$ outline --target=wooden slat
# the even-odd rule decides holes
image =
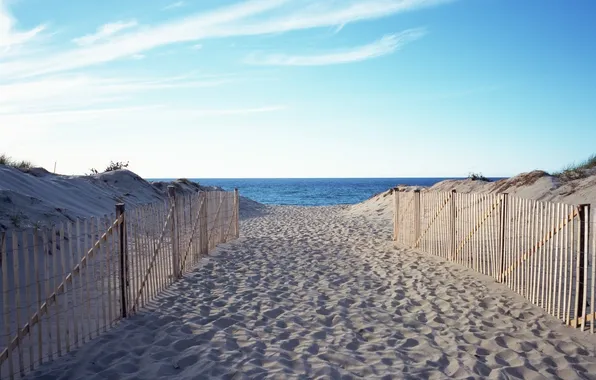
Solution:
[[[86,337],[85,326],[88,330],[89,318],[88,309],[85,300],[86,281],[81,268],[79,273],[80,301],[80,315],[81,323],[80,321],[81,340],[82,344],[86,344]],[[76,249],[77,253],[75,257],[72,257],[76,260],[73,262],[80,262],[82,250],[81,247],[81,234],[80,221],[77,217],[75,227],[75,233],[77,238],[76,245]],[[84,273],[88,273],[88,266],[86,272]]]
[[[31,269],[30,262],[30,254],[29,245],[28,230],[24,230],[22,233],[23,250],[25,275],[25,289],[26,303],[25,301],[26,309],[26,316],[30,312],[32,299],[31,294],[31,279],[30,273]],[[27,344],[28,348],[29,364],[29,370],[33,372],[34,366],[34,358],[33,339],[32,334],[28,334]],[[32,243],[35,245],[35,242]]]
[[[159,274],[158,281],[159,282],[158,291],[156,295],[162,292],[167,284],[169,277],[175,275],[174,268],[174,256],[177,252],[175,250],[175,244],[177,243],[176,234],[177,230],[173,231],[170,227],[170,245],[164,244],[159,248],[158,259],[161,263],[161,265],[157,273]],[[173,209],[171,226],[178,222],[179,212],[178,202],[176,202]],[[157,216],[157,223],[163,221],[164,217],[162,214],[162,206],[156,208]]]
[[[215,228],[219,228],[218,221],[219,223],[219,218],[221,207],[223,203],[223,200],[220,195],[219,203],[215,217],[214,228],[214,229],[212,229],[209,235],[208,240],[210,243],[212,242],[213,232],[216,229]],[[216,192],[219,193],[221,192]]]
[[[182,262],[183,270],[186,265],[186,261],[189,253],[191,251],[191,247],[193,243],[195,235],[197,230],[200,225],[200,216],[201,216],[199,212],[197,212],[197,215],[191,228],[191,233],[189,239],[188,247],[186,248]],[[199,210],[202,206],[203,201],[204,203],[204,199],[200,201]]]
[[[131,277],[133,286],[132,291],[132,295],[136,296],[139,292],[139,278],[138,274],[142,273],[141,270],[141,261],[142,255],[141,250],[141,246],[139,242],[139,226],[138,209],[135,209],[131,211],[126,211],[128,215],[127,214],[126,220],[131,226],[131,235],[134,241],[134,254],[130,257],[135,256],[134,261],[134,265],[132,265],[133,273]],[[138,312],[138,308],[134,304],[130,305],[133,314],[135,314]]]
[[[150,258],[149,256],[152,251],[152,246],[149,240],[150,233],[146,225],[146,221],[145,219],[148,211],[148,207],[144,207],[142,210],[142,214],[140,219],[141,227],[143,234],[142,236],[143,240],[144,251],[143,256],[144,261],[143,272],[139,273],[139,275],[147,272],[149,266],[149,262]],[[147,305],[149,301],[150,294],[152,285],[152,279],[147,285],[146,289],[143,289],[142,280],[139,290],[138,294],[143,294],[144,301],[143,306]]]
[[[163,241],[163,237],[171,219],[174,209],[172,206],[170,209],[163,228],[159,238],[158,239],[158,243],[154,250],[152,258],[148,268],[144,276],[141,286],[141,292],[143,288],[144,288],[152,269],[155,262],[159,247]],[[136,306],[138,303],[139,295],[137,296],[134,303]]]
[[[8,265],[7,245],[6,240],[7,240],[5,232],[0,232],[0,252],[2,259],[2,277],[3,291],[2,289],[3,297],[3,309],[5,332],[7,339],[11,336],[9,308],[9,300],[8,296],[9,290]],[[12,350],[7,351],[8,369],[9,375],[11,380],[14,379],[14,364],[12,354]]]
[[[543,252],[545,245],[542,245],[538,250],[535,256],[534,275],[534,286],[533,303],[542,307],[540,304],[540,289],[542,281],[541,277],[543,266],[542,264],[543,260]],[[540,202],[537,204],[538,208],[538,219],[536,231],[537,231],[536,237],[540,236],[544,236],[544,203]]]
[[[54,226],[52,229],[52,237],[51,241],[52,247],[52,262],[53,266],[52,277],[52,288],[56,289],[57,280],[60,274],[58,267],[58,263],[57,234],[58,232]],[[57,353],[58,357],[62,356],[62,343],[61,328],[60,324],[61,314],[61,308],[58,296],[58,294],[55,295],[56,316],[55,320],[56,334],[56,343]]]
[[[75,349],[79,346],[79,327],[81,323],[82,315],[82,304],[79,306],[78,301],[77,292],[81,290],[80,281],[80,275],[78,281],[76,281],[76,277],[73,277],[72,286],[71,299],[72,301],[71,314],[73,322],[74,342]],[[69,244],[68,245],[69,247],[67,259],[67,267],[72,269],[77,260],[76,254],[74,248],[73,236],[72,229],[72,223],[68,222],[67,225],[67,231],[66,231]],[[77,288],[77,282],[79,283]]]
[[[579,296],[581,283],[580,282],[580,271],[582,270],[581,266],[582,264],[580,252],[583,248],[582,245],[582,241],[581,220],[580,220],[575,237],[576,252],[574,252],[576,261],[575,274],[574,299],[574,317],[578,317],[580,307],[580,303]],[[571,323],[571,327],[578,328],[577,321],[579,319],[574,319],[577,323]],[[579,212],[579,206],[578,209]]]
[[[65,326],[64,336],[66,349],[66,353],[70,353],[70,321],[68,309],[68,288],[66,283],[64,286],[64,316]],[[63,276],[67,269],[65,260],[66,252],[66,245],[65,238],[64,223],[60,223],[60,228],[60,276],[56,277],[59,278]]]
[[[593,317],[596,313],[596,304],[595,306],[596,299],[596,295],[593,293],[596,293],[596,211],[592,210],[594,213],[591,218],[592,222],[592,225],[590,225],[590,231],[592,234],[592,296],[590,300],[590,305],[592,305],[592,310],[590,314],[592,318],[590,325],[590,333],[594,334],[594,323],[595,321]]]
[[[149,205],[147,209],[148,218],[146,221],[146,227],[148,231],[147,237],[149,245],[148,253],[151,252],[159,252],[156,248],[158,243],[156,239],[158,235],[154,234],[154,226],[156,222],[155,219],[154,210],[153,206]],[[157,268],[157,261],[155,265],[156,269],[153,270],[149,269],[149,264],[151,263],[151,259],[149,255],[148,260],[147,273],[151,274],[150,275],[150,285],[148,296],[148,301],[152,300],[153,296],[156,294],[157,288],[157,280],[156,276]]]
[[[571,300],[572,292],[573,270],[573,250],[574,244],[573,244],[575,235],[574,232],[574,223],[570,223],[567,232],[567,242],[566,273],[565,272],[566,278],[566,291],[565,314],[566,316],[565,323],[569,324],[571,320],[570,312],[571,308],[572,298]]]
[[[37,309],[40,310],[42,303],[42,296],[45,292],[41,279],[39,267],[39,253],[37,247],[39,239],[39,234],[38,229],[35,229],[33,233],[33,254],[34,268],[36,283],[36,293]],[[37,340],[38,356],[39,364],[43,364],[43,346],[42,342],[43,338],[42,321],[40,318],[37,333]],[[42,247],[42,254],[44,250]]]
[[[584,247],[579,247],[583,252],[583,294],[582,301],[581,305],[582,317],[587,315],[588,283],[589,247],[589,236],[586,234],[589,230],[590,216],[589,207],[583,206],[579,206],[584,208],[584,230],[580,233],[584,232],[583,239]],[[581,322],[581,327],[582,331],[585,330],[585,318],[583,318]]]
[[[555,315],[558,319],[562,319],[562,287],[563,281],[562,276],[563,270],[563,241],[562,234],[558,233],[556,236],[555,253],[556,259],[556,263],[555,278],[557,279],[556,302],[556,315]],[[557,203],[557,224],[562,218],[562,205]]]
[[[53,271],[51,270],[51,266],[50,262],[52,249],[51,246],[51,239],[48,239],[47,233],[52,233],[50,228],[49,231],[43,230],[43,244],[44,250],[43,254],[45,265],[45,284],[46,300],[42,306],[47,305],[51,290],[50,281]],[[48,314],[47,323],[48,321],[46,332],[47,330],[48,346],[48,357],[49,361],[53,361],[53,347],[52,330],[51,321]],[[14,346],[7,348],[12,351],[16,345],[16,341]],[[2,361],[2,357],[0,357],[0,362]]]
[[[575,209],[571,212],[570,212],[564,222],[560,224],[557,228],[550,231],[544,236],[544,238],[534,245],[529,251],[524,254],[512,265],[503,272],[503,275],[506,276],[518,265],[532,255],[550,239],[561,230],[578,215]],[[529,224],[533,224],[531,222],[531,218]]]
[[[571,320],[569,323],[571,326],[582,325],[586,323],[587,322],[591,322],[596,321],[596,313],[593,313],[586,315],[584,319],[584,317],[580,317],[576,319]]]
[[[20,259],[18,239],[17,233],[13,229],[12,233],[13,265],[13,278],[15,289],[15,311],[16,321],[15,325],[17,329],[17,335],[19,339],[17,346],[18,350],[18,358],[19,370],[22,376],[25,372],[24,365],[23,354],[21,324],[20,311],[21,313],[21,299],[20,270],[19,272],[20,267],[19,263]]]
[[[107,287],[108,320],[107,324],[110,329],[113,325],[115,319],[116,319],[114,311],[119,309],[113,306],[116,302],[114,278],[115,269],[114,256],[115,242],[118,232],[116,231],[106,243],[105,246],[105,265],[107,273],[106,281]],[[104,218],[104,229],[107,227],[108,217]]]
[[[553,314],[552,301],[553,277],[553,272],[554,268],[553,263],[553,239],[549,239],[546,257],[547,257],[546,264],[546,269],[545,284],[543,288],[543,297],[542,299],[543,305],[546,303],[546,307],[543,306],[551,316]],[[547,220],[548,226],[547,224],[546,230],[552,230],[555,224],[554,215],[554,204],[550,203],[548,205]]]
[[[99,252],[97,260],[99,267],[100,295],[98,304],[100,308],[101,322],[101,328],[105,333],[107,330],[107,317],[106,296],[107,298],[106,289],[106,265],[105,261],[107,260],[106,250],[106,246],[109,241],[109,237],[104,242],[100,244],[98,248]],[[95,229],[97,236],[100,236],[101,231],[102,227],[102,218],[100,217],[96,219]]]
[[[57,287],[53,287],[54,291],[48,295],[46,300],[41,306],[39,310],[30,318],[28,323],[23,326],[22,333],[24,335],[31,333],[31,329],[48,310],[49,306],[56,303],[57,295],[64,291],[64,285],[67,283],[71,283],[73,274],[78,274],[82,265],[86,264],[87,260],[94,256],[94,249],[99,246],[101,240],[105,240],[108,234],[121,223],[122,219],[118,219],[113,223],[108,232],[104,233],[101,237],[88,252],[86,256],[81,261],[66,277]],[[8,347],[3,350],[0,354],[0,364],[8,358],[8,351],[13,350],[16,348],[19,341],[18,337],[14,337],[11,341]],[[47,235],[44,230],[44,247],[47,247],[50,243],[50,249],[54,249],[52,247],[55,241],[55,228],[51,231],[53,238],[48,240]],[[52,272],[50,269],[49,260],[46,260],[46,287],[48,291],[50,291],[49,278]],[[48,357],[50,361],[53,360],[53,350],[49,349]],[[49,338],[51,343],[51,330],[49,327]]]

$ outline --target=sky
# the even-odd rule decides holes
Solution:
[[[90,168],[102,169],[111,161],[129,161],[129,168],[145,178],[439,177],[464,176],[473,171],[498,178],[536,169],[556,170],[596,152],[596,2],[589,0],[566,1],[546,0],[148,0],[0,0],[0,152],[39,165],[63,174],[86,174]]]

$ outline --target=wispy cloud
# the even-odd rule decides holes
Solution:
[[[271,34],[306,29],[338,26],[360,21],[374,19],[422,7],[444,3],[451,0],[356,0],[334,1],[322,4],[314,0],[304,0],[296,8],[296,3],[285,0],[251,0],[243,2],[146,28],[141,31],[112,36],[103,42],[66,51],[60,51],[46,57],[42,60],[24,60],[17,62],[0,63],[0,76],[20,77],[52,73],[86,67],[119,59],[141,53],[157,47],[179,42],[187,42],[210,38]]]
[[[422,37],[426,33],[424,29],[410,29],[397,34],[388,35],[374,42],[369,44],[348,49],[330,52],[314,55],[295,55],[273,54],[260,57],[254,53],[246,59],[246,63],[257,65],[296,66],[316,66],[340,64],[362,61],[387,55],[394,52],[406,44]]]
[[[161,9],[164,10],[169,10],[178,8],[183,7],[186,3],[183,1],[179,1],[172,3],[168,5]]]
[[[0,114],[53,112],[57,110],[68,109],[79,109],[101,104],[113,105],[129,99],[132,94],[144,93],[151,91],[186,88],[202,88],[219,86],[235,82],[235,77],[212,77],[181,76],[177,77],[124,79],[83,75],[63,75],[35,80],[23,81],[11,84],[0,85]]]
[[[0,0],[0,57],[12,47],[20,45],[28,42],[41,33],[45,29],[45,25],[40,25],[30,30],[20,32],[15,29],[16,22],[13,17],[9,12],[5,4],[5,0]]]
[[[87,35],[73,39],[73,42],[79,45],[83,46],[90,45],[113,36],[127,29],[133,28],[137,26],[138,24],[136,20],[131,20],[129,21],[120,21],[103,25],[97,29],[95,33]]]

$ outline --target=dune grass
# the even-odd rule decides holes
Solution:
[[[561,170],[557,172],[551,174],[562,179],[567,180],[579,179],[587,177],[590,173],[589,172],[590,169],[596,168],[596,154],[593,154],[586,159],[578,163],[573,163],[566,166]]]
[[[0,165],[3,165],[13,167],[22,170],[27,170],[32,169],[33,165],[30,161],[22,160],[15,160],[13,159],[9,156],[3,153],[4,154],[0,154]]]

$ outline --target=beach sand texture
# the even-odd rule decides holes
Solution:
[[[221,246],[199,268],[171,287],[146,310],[71,354],[44,366],[29,375],[30,379],[143,379],[166,378],[190,379],[217,378],[239,379],[276,378],[413,378],[490,378],[494,379],[593,378],[596,374],[596,342],[594,337],[563,326],[559,322],[511,291],[488,278],[439,258],[396,247],[391,240],[391,223],[383,211],[371,203],[369,209],[343,206],[305,208],[286,206],[269,207],[241,223],[241,239]]]

